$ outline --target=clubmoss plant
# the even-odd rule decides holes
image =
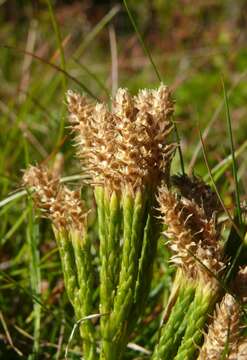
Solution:
[[[206,320],[210,307],[216,301],[218,289],[217,281],[207,269],[216,276],[222,271],[224,267],[222,249],[219,240],[216,217],[209,205],[212,201],[213,193],[208,192],[208,196],[203,202],[203,194],[205,194],[206,187],[195,178],[191,181],[188,177],[184,183],[181,182],[181,177],[174,177],[173,181],[180,190],[180,195],[176,194],[173,189],[166,186],[162,186],[159,193],[159,199],[160,209],[164,219],[164,224],[167,224],[166,236],[169,240],[169,244],[173,254],[171,260],[178,268],[178,276],[174,286],[178,289],[177,294],[177,298],[168,318],[161,329],[159,341],[154,351],[153,359],[162,359],[181,358],[192,358],[198,344],[201,338],[201,330]]]
[[[65,286],[68,297],[74,309],[77,320],[82,319],[92,313],[93,307],[92,299],[93,297],[93,273],[91,257],[91,246],[87,232],[87,214],[85,210],[84,205],[80,198],[80,191],[72,191],[60,183],[59,177],[46,168],[30,166],[25,172],[23,179],[24,183],[31,192],[33,198],[37,208],[40,209],[42,215],[48,218],[52,221],[53,229],[57,243],[60,255],[64,277]],[[96,353],[95,330],[90,320],[82,322],[80,327],[81,335],[83,342],[83,351],[86,359],[96,359]]]
[[[78,153],[86,172],[91,175],[91,183],[94,187],[95,198],[97,205],[100,246],[100,314],[105,315],[101,319],[101,333],[102,339],[101,359],[120,359],[128,338],[142,311],[150,287],[153,260],[155,255],[158,236],[158,225],[154,215],[155,196],[156,190],[162,178],[169,182],[169,172],[171,159],[175,149],[175,145],[168,142],[168,136],[173,128],[171,118],[173,111],[173,102],[168,88],[162,84],[157,90],[141,90],[137,96],[131,96],[126,89],[119,89],[113,102],[111,112],[105,104],[91,104],[85,97],[69,91],[67,95],[71,126],[76,135],[76,141]]]

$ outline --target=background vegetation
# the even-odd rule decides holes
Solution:
[[[63,287],[60,264],[54,239],[47,220],[37,221],[21,187],[22,170],[30,163],[44,163],[54,160],[58,153],[64,154],[64,176],[74,176],[69,181],[78,181],[81,171],[74,160],[75,153],[67,123],[65,93],[68,88],[86,92],[99,99],[106,100],[115,92],[118,86],[127,87],[134,93],[141,87],[154,87],[159,84],[154,67],[142,47],[137,34],[133,28],[123,3],[115,1],[28,1],[0,0],[0,9],[0,167],[0,359],[17,359],[23,354],[24,358],[61,359],[69,345],[68,358],[79,359],[80,350],[77,346],[77,329],[69,341],[74,324],[73,314]],[[199,1],[129,0],[128,5],[163,81],[172,87],[176,104],[176,120],[181,140],[186,172],[193,172],[209,181],[207,170],[203,159],[198,132],[198,123],[204,134],[208,157],[218,187],[228,208],[232,209],[234,201],[234,181],[229,157],[231,153],[225,111],[222,83],[222,77],[228,93],[235,148],[238,157],[241,201],[247,198],[246,156],[247,140],[246,104],[247,90],[247,1],[221,0]],[[164,244],[161,239],[155,269],[154,279],[145,318],[137,331],[133,334],[128,357],[145,358],[155,342],[155,333],[171,281],[172,269],[168,268],[164,250]],[[177,154],[173,172],[181,171]]]

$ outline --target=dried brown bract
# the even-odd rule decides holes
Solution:
[[[165,186],[160,189],[159,198],[160,210],[164,218],[164,224],[168,225],[165,234],[169,240],[170,247],[174,253],[172,261],[186,270],[186,273],[193,277],[203,274],[204,278],[208,276],[211,278],[213,277],[206,271],[205,267],[215,274],[218,274],[224,267],[222,260],[222,248],[219,243],[219,237],[215,227],[215,220],[213,216],[208,219],[203,208],[200,207],[192,200],[179,196]]]
[[[93,182],[104,184],[113,190],[120,190],[125,186],[129,187],[134,191],[147,185],[152,187],[157,185],[162,177],[167,176],[171,159],[176,146],[168,141],[168,136],[173,127],[171,119],[174,107],[170,92],[167,86],[161,84],[157,90],[141,90],[137,96],[131,96],[126,89],[119,89],[112,103],[112,108],[110,112],[105,104],[91,105],[86,98],[70,91],[67,93],[68,106],[72,128],[76,134],[76,142],[79,156],[86,170],[92,177]]]
[[[227,349],[226,356],[223,358],[231,360],[238,359],[237,354],[238,343],[239,335],[240,307],[234,298],[230,294],[226,294],[223,299],[221,303],[217,305],[214,316],[213,321],[209,327],[208,332],[206,336],[204,344],[200,353],[199,360],[218,360],[222,359],[224,351]]]
[[[237,357],[234,359],[241,360],[246,360],[247,358],[247,339],[246,337],[242,339],[241,339],[238,346],[238,350]]]
[[[73,191],[68,189],[67,187],[60,183],[60,179],[56,176],[55,177],[53,172],[44,167],[40,167],[30,166],[25,172],[23,178],[23,184],[31,190],[31,194],[38,209],[39,208],[44,216],[50,218],[55,227],[62,230],[72,228],[82,230],[85,224],[86,216],[83,204],[80,198],[80,191]]]

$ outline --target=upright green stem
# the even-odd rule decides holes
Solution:
[[[124,231],[123,238],[124,239],[122,260],[119,283],[118,290],[114,303],[114,309],[113,318],[115,322],[115,327],[121,326],[126,318],[127,318],[132,304],[134,300],[135,292],[135,285],[138,274],[138,268],[141,251],[143,228],[143,216],[145,211],[144,200],[141,192],[138,192],[135,198],[133,199],[131,194],[124,194],[123,205]]]
[[[145,225],[144,232],[142,248],[141,256],[139,260],[138,275],[135,292],[135,303],[142,307],[144,306],[144,303],[150,288],[153,266],[153,262],[156,254],[157,246],[157,242],[159,234],[160,227],[157,225],[155,220],[152,214],[148,214],[147,220]]]
[[[187,320],[187,312],[190,305],[193,300],[194,295],[195,291],[195,283],[189,284],[184,280],[179,290],[178,297],[173,307],[168,320],[162,327],[159,341],[155,349],[151,360],[168,360],[173,359],[180,343],[185,330],[185,327],[182,332],[180,326],[182,322]]]
[[[192,360],[195,358],[195,354],[198,349],[203,336],[203,328],[210,312],[217,298],[217,294],[214,287],[212,287],[210,283],[207,284],[203,283],[199,283],[196,291],[194,300],[189,309],[186,323],[187,323],[185,334],[176,356],[173,360]]]
[[[107,237],[106,218],[104,202],[104,189],[100,187],[95,189],[95,197],[97,205],[98,221],[98,227],[100,242],[100,263],[101,261],[100,268],[100,310],[101,314],[106,314],[109,310],[109,296],[110,298],[109,289],[109,283],[108,279],[109,279],[107,263],[108,250]],[[104,316],[101,319],[101,328],[104,321]]]
[[[145,201],[141,192],[138,192],[134,198],[132,193],[131,193],[125,192],[122,199],[123,213],[123,237],[122,260],[117,291],[114,301],[114,306],[108,322],[104,340],[102,346],[102,359],[120,359],[123,348],[127,340],[127,330],[130,319],[130,312],[134,303],[136,282],[138,275],[138,271],[139,259],[141,255],[141,249],[143,237],[143,226],[145,210]]]
[[[100,275],[100,311],[102,315],[101,322],[101,328],[102,344],[100,358],[103,360],[120,360],[129,335],[136,323],[141,313],[144,303],[149,291],[151,279],[152,267],[156,250],[158,233],[156,224],[151,209],[151,197],[148,202],[146,195],[141,191],[137,191],[134,195],[132,191],[126,190],[122,192],[120,201],[119,195],[113,192],[110,196],[110,191],[99,187],[95,189],[95,195],[97,206],[100,243],[100,258],[101,262]]]
[[[99,234],[100,240],[100,260],[101,264],[100,271],[100,313],[103,315],[100,321],[101,335],[103,339],[103,343],[108,342],[108,327],[109,317],[113,309],[113,303],[119,277],[120,253],[120,238],[119,233],[121,225],[121,219],[120,202],[116,193],[114,192],[110,195],[106,188],[98,187],[95,190],[95,196],[97,205]]]
[[[157,244],[159,233],[160,228],[157,224],[152,214],[148,214],[144,230],[142,246],[141,256],[139,260],[138,269],[138,275],[135,288],[134,302],[131,311],[131,316],[130,320],[128,324],[128,333],[130,333],[136,324],[138,317],[142,314],[149,292],[151,284],[151,280],[153,271],[153,264],[156,253],[157,248]]]
[[[53,228],[57,242],[61,260],[64,277],[65,286],[68,297],[74,308],[80,305],[77,304],[78,284],[77,273],[76,269],[74,252],[72,244],[69,235],[67,231],[58,231],[54,226]]]
[[[76,264],[78,277],[78,284],[79,288],[77,298],[78,296],[79,309],[77,309],[77,318],[81,319],[92,314],[93,310],[93,274],[92,259],[89,239],[85,230],[83,234],[80,232],[71,230],[71,238],[74,251]],[[82,320],[80,328],[81,334],[83,341],[83,355],[86,360],[92,360],[97,359],[96,346],[95,332],[95,328],[90,320]]]
[[[120,256],[120,240],[119,233],[121,225],[121,218],[120,203],[117,193],[113,192],[110,197],[107,191],[105,191],[104,194],[105,223],[105,227],[107,231],[107,264],[109,279],[109,294],[110,296],[108,300],[110,303],[110,307],[112,307],[117,286],[119,278]]]

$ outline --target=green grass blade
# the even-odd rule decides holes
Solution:
[[[5,242],[13,236],[22,224],[26,218],[27,215],[30,209],[28,207],[20,216],[9,230],[1,240],[1,246],[3,246]]]
[[[65,95],[67,90],[67,86],[66,69],[66,65],[64,52],[63,48],[62,39],[61,33],[54,13],[52,5],[50,0],[46,0],[53,28],[55,33],[56,39],[60,54],[61,60],[61,67],[64,72],[62,78],[62,82],[64,91],[64,97]],[[64,127],[65,117],[64,115],[65,109],[63,109],[58,133],[57,144],[59,144],[63,136],[64,131]]]
[[[75,77],[70,74],[66,71],[64,70],[60,67],[33,53],[31,53],[25,50],[16,48],[11,46],[5,45],[0,45],[0,47],[15,51],[20,53],[32,56],[35,59],[47,65],[48,65],[57,71],[65,75],[66,75],[66,77],[73,81],[80,87],[90,96],[95,99],[95,100],[100,101],[97,96],[92,93],[86,86]]]
[[[76,59],[73,59],[75,63],[85,71],[91,78],[95,80],[95,81],[98,85],[105,93],[110,100],[111,95],[107,88],[101,80],[86,66],[80,62]]]
[[[213,175],[216,182],[218,181],[227,169],[231,166],[233,160],[231,154],[228,156],[215,166],[211,171]],[[247,140],[242,143],[242,144],[235,152],[235,158],[237,159],[247,148]],[[203,179],[206,183],[208,181],[210,177],[208,173],[203,177]]]
[[[227,215],[229,219],[231,224],[235,230],[237,234],[242,241],[240,246],[239,246],[229,269],[225,277],[225,282],[227,282],[231,275],[239,258],[241,253],[244,246],[244,239],[242,235],[241,231],[235,223],[230,213],[227,208],[226,208],[222,198],[218,190],[213,177],[209,164],[207,157],[205,145],[199,125],[198,126],[199,134],[202,147],[203,154],[205,162],[212,184],[221,204],[222,207]]]
[[[38,297],[28,288],[23,286],[5,271],[0,269],[0,280],[12,285],[18,290],[22,293],[30,297],[34,301],[40,305],[44,312],[45,312],[50,315],[53,315],[53,309],[55,312],[55,307],[49,306],[49,307],[44,303],[41,301],[40,297]],[[64,316],[64,311],[59,310],[59,314],[62,316],[60,317],[65,319],[67,324],[71,326],[73,325],[73,323],[70,316]]]
[[[74,55],[78,60],[82,54],[88,46],[92,44],[92,42],[94,39],[99,33],[113,18],[120,10],[121,9],[119,5],[116,5],[101,19],[93,29],[86,37],[81,45],[76,51]]]
[[[149,60],[152,65],[158,79],[161,83],[162,79],[161,76],[155,64],[151,54],[143,39],[143,38],[139,30],[132,14],[129,8],[126,0],[123,0],[123,2],[130,20],[135,31],[137,35],[144,52],[147,56]]]
[[[218,197],[222,207],[227,215],[232,225],[236,230],[240,237],[242,238],[241,232],[240,231],[237,226],[234,222],[232,217],[228,209],[226,208],[222,198],[215,183],[211,170],[209,164],[206,152],[206,150],[203,138],[202,139],[202,134],[199,126],[198,125],[199,134],[202,146],[202,149],[205,162],[210,178],[215,191]]]
[[[205,141],[209,134],[213,126],[213,125],[217,120],[224,106],[224,100],[222,100],[215,110],[212,117],[207,126],[204,130],[203,133],[203,140]],[[201,142],[199,139],[198,143],[195,148],[194,153],[189,165],[189,173],[191,173],[193,169],[197,159],[199,153],[201,149]],[[239,75],[236,79],[234,83],[228,92],[228,96],[229,96],[233,93],[236,88],[247,75],[247,71],[245,71]]]
[[[41,279],[40,266],[39,243],[39,228],[38,224],[34,220],[34,215],[31,210],[29,213],[29,219],[27,229],[27,240],[30,252],[30,272],[29,270],[30,278],[30,282],[32,291],[38,299],[39,297],[40,299]],[[41,305],[35,301],[33,303],[34,329],[34,339],[33,350],[36,355],[39,351],[40,336],[41,326]]]
[[[61,67],[65,72],[66,70],[66,65],[64,52],[62,42],[62,38],[61,34],[60,29],[56,20],[52,5],[50,0],[46,0],[53,28],[54,28],[55,35],[61,58]],[[66,91],[67,83],[67,79],[65,74],[63,74],[63,81],[64,91]]]
[[[176,139],[178,145],[178,149],[180,162],[181,171],[182,175],[185,175],[185,170],[183,157],[181,145],[180,137],[176,123],[173,121],[174,130]]]
[[[222,80],[223,92],[226,112],[226,116],[230,141],[231,148],[232,162],[233,173],[234,177],[235,187],[235,192],[237,208],[238,219],[240,226],[242,223],[242,219],[240,201],[239,184],[237,174],[237,166],[235,154],[234,145],[233,134],[232,132],[231,119],[229,107],[228,97],[227,96],[225,86],[223,78]]]
[[[0,323],[1,323],[11,348],[18,354],[18,357],[23,357],[24,354],[15,346],[13,342],[8,329],[7,324],[4,318],[2,311],[0,309]]]

